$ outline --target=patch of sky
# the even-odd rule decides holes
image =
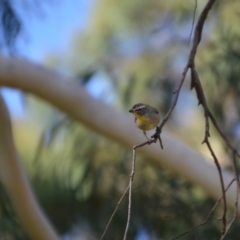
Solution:
[[[114,100],[114,92],[113,88],[111,84],[111,80],[109,76],[104,72],[102,71],[100,71],[98,72],[92,76],[91,80],[85,85],[85,89],[95,98],[99,99],[106,103],[111,104]]]
[[[62,52],[67,50],[74,34],[77,31],[83,30],[90,16],[91,10],[95,1],[93,0],[75,0],[63,1],[47,0],[39,2],[37,1],[15,1],[12,2],[14,8],[22,23],[22,29],[16,41],[16,51],[20,56],[35,62],[42,63],[49,52]],[[12,116],[15,117],[23,117],[24,113],[24,106],[21,100],[21,91],[4,88],[2,92],[5,100]]]

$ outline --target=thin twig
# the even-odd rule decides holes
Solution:
[[[205,96],[202,87],[201,83],[196,70],[195,67],[194,62],[191,67],[192,87],[194,87],[196,91],[197,96],[199,103],[203,106],[205,119],[205,136],[203,142],[204,144],[205,142],[213,158],[219,174],[221,187],[223,196],[223,203],[224,209],[223,207],[222,223],[223,227],[222,228],[222,237],[225,233],[226,229],[226,219],[227,207],[225,191],[224,182],[221,167],[215,153],[214,152],[209,141],[210,133],[209,118],[209,114],[210,112],[207,105]]]
[[[191,69],[191,76],[192,88],[195,88],[198,100],[198,104],[203,106],[204,111],[205,123],[205,134],[204,139],[202,143],[205,143],[210,136],[210,132],[209,117],[209,111],[206,100],[203,90],[200,80],[198,76],[198,74],[195,68],[195,64],[192,64]]]
[[[190,43],[191,39],[194,26],[195,22],[195,19],[197,7],[197,0],[195,0],[195,5],[193,15],[193,19],[191,29],[190,35],[188,41],[188,46]]]
[[[164,125],[165,125],[173,111],[177,103],[180,91],[186,77],[187,71],[188,73],[189,64],[187,64],[183,71],[181,79],[178,87],[176,91],[174,92],[175,96],[173,100],[173,102],[169,110],[163,119],[159,126],[159,128],[161,131]]]
[[[103,239],[108,228],[118,208],[122,200],[126,194],[129,188],[129,184],[126,189],[118,202],[108,222],[100,239],[101,240]]]
[[[209,150],[210,151],[213,158],[219,174],[222,191],[223,197],[223,213],[222,218],[221,216],[223,226],[222,227],[222,235],[224,235],[226,230],[226,220],[227,206],[225,190],[221,167],[217,158],[213,150],[209,141],[208,140],[205,142]]]
[[[239,157],[240,159],[240,155],[237,151],[232,145],[230,142],[231,141],[227,138],[218,125],[217,122],[211,112],[209,110],[208,115],[212,122],[214,126],[222,138],[225,142],[227,146],[231,149],[231,151],[235,152],[235,155]]]
[[[205,120],[205,136],[203,142],[208,144],[209,143],[208,139],[210,136],[209,121],[209,117],[212,122],[214,126],[226,144],[231,150],[234,154],[233,155],[233,168],[235,175],[236,181],[239,182],[237,176],[238,176],[235,162],[234,158],[239,155],[236,150],[232,145],[229,140],[222,131],[218,125],[217,122],[208,107],[206,101],[204,93],[201,84],[200,80],[197,73],[195,69],[195,65],[193,65],[191,69],[192,77],[191,82],[192,80],[192,87],[194,87],[196,91],[198,100],[199,100],[199,104],[202,104],[204,110]],[[227,207],[226,198],[223,199],[224,203],[223,215],[222,220],[223,222],[222,237],[223,240],[227,233],[227,232],[234,221],[236,217],[233,217],[233,218],[226,232],[226,215]],[[235,214],[233,215],[237,215],[236,210],[237,212],[237,207],[238,203],[236,203],[238,200],[238,193],[237,195],[237,199],[235,203]],[[217,166],[218,170],[219,171],[219,162],[217,158],[214,160]],[[221,181],[222,188],[222,192],[224,190],[223,181]],[[212,150],[209,149],[212,155]],[[221,178],[220,171],[219,173],[220,177],[221,180]],[[238,182],[237,185],[238,187]]]
[[[133,151],[132,166],[132,170],[130,175],[129,186],[129,200],[128,211],[128,215],[126,227],[123,240],[126,240],[127,239],[127,235],[129,227],[131,215],[131,210],[132,194],[132,188],[133,180],[135,172],[136,155],[136,149],[142,146],[142,144],[134,146],[133,147]]]
[[[192,80],[191,86],[192,84],[191,88],[195,88],[197,95],[197,97],[200,105],[201,104],[202,105],[204,109],[204,113],[206,121],[205,132],[205,137],[203,143],[205,142],[206,138],[208,138],[210,136],[208,119],[209,117],[215,128],[219,134],[225,142],[228,147],[239,157],[240,157],[240,155],[232,145],[229,140],[222,131],[214,117],[208,107],[207,104],[203,89],[194,64],[191,67],[191,82]]]
[[[156,130],[155,134],[154,134],[150,137],[154,139],[152,140],[156,142],[158,139],[160,144],[161,149],[163,149],[163,144],[161,138],[161,130],[157,125]]]
[[[232,225],[236,219],[237,218],[238,210],[239,191],[240,191],[239,181],[239,177],[237,172],[236,157],[236,152],[233,151],[232,153],[233,155],[233,169],[234,173],[235,177],[234,175],[236,182],[236,195],[235,206],[234,215],[225,233],[222,235],[221,240],[223,240],[227,234]]]
[[[146,145],[151,145],[152,143],[156,143],[157,141],[158,140],[159,140],[161,149],[163,149],[163,146],[160,134],[161,134],[161,131],[159,127],[157,125],[156,130],[156,131],[151,137],[151,139],[149,139],[146,141],[142,143],[132,147],[136,149],[142,147]]]
[[[189,58],[189,63],[193,63],[194,61],[195,56],[197,51],[197,48],[201,40],[202,32],[204,24],[206,20],[208,14],[216,0],[209,0],[207,4],[205,6],[200,16],[196,26],[195,28],[193,42],[192,50],[191,50]]]
[[[175,93],[175,98],[174,96],[173,102],[169,110],[166,115],[163,119],[159,126],[159,127],[161,131],[164,125],[165,125],[174,109],[178,100],[179,94],[182,86],[184,82],[189,68],[194,64],[194,60],[197,50],[199,44],[201,40],[202,30],[206,19],[209,12],[213,5],[215,1],[216,0],[209,0],[207,4],[205,6],[198,20],[194,33],[193,44],[190,52],[188,61],[182,73],[182,76],[180,80],[179,85],[177,89],[174,93]]]
[[[217,122],[208,107],[206,101],[204,93],[201,84],[200,80],[197,73],[195,69],[195,68],[194,64],[191,68],[192,83],[192,87],[194,87],[196,91],[198,100],[199,100],[199,104],[202,104],[204,110],[205,120],[205,136],[203,142],[207,144],[210,151],[213,156],[213,150],[209,148],[209,143],[208,139],[210,136],[209,121],[209,117],[219,134],[234,154],[233,155],[233,168],[238,188],[238,177],[237,170],[235,162],[236,162],[236,156],[239,156],[236,149],[233,147],[229,140],[222,131],[218,125]],[[223,225],[222,234],[222,238],[220,239],[224,239],[230,227],[234,221],[236,217],[234,217],[238,214],[236,213],[238,204],[238,193],[236,197],[237,198],[235,204],[235,213],[233,218],[226,232],[226,217],[227,207],[226,198],[223,198],[223,204],[224,206],[222,219]],[[221,180],[221,175],[219,162],[217,158],[214,158],[215,163],[219,172],[220,178]],[[224,190],[223,181],[221,181],[222,193]]]
[[[205,220],[206,221],[204,221],[201,223],[193,227],[176,237],[171,240],[175,240],[178,239],[192,231],[200,227],[205,225],[208,222],[214,211],[219,204],[223,197],[223,194],[218,200],[213,207]],[[225,194],[235,180],[235,177],[229,184],[226,189],[225,192]]]

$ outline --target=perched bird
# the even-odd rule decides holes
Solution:
[[[149,140],[149,139],[146,134],[146,130],[150,130],[156,127],[157,127],[158,124],[160,120],[160,116],[159,111],[155,108],[149,105],[141,103],[137,103],[139,104],[135,104],[129,111],[131,113],[135,116],[135,122],[137,127],[142,130],[147,139]]]

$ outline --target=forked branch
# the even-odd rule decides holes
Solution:
[[[172,104],[169,110],[157,128],[155,134],[151,138],[153,139],[133,147],[132,171],[130,177],[129,186],[129,197],[128,216],[126,228],[124,235],[124,240],[126,240],[130,222],[131,214],[131,203],[132,189],[133,179],[135,171],[136,153],[136,149],[154,143],[159,140],[161,148],[163,149],[163,146],[160,135],[164,126],[169,119],[177,103],[181,89],[186,78],[189,68],[191,72],[191,89],[195,89],[199,105],[202,105],[204,111],[205,123],[205,131],[203,143],[206,144],[213,158],[219,174],[222,196],[218,201],[213,208],[205,221],[201,224],[197,226],[192,228],[174,239],[180,238],[182,236],[200,226],[204,226],[221,200],[223,200],[223,213],[221,218],[222,222],[222,226],[221,239],[224,239],[230,227],[236,218],[237,214],[238,204],[239,182],[236,164],[236,156],[240,157],[237,151],[232,145],[229,140],[218,125],[216,120],[209,109],[207,103],[203,89],[197,71],[195,67],[195,57],[197,52],[198,46],[201,40],[204,24],[207,18],[208,14],[216,0],[209,0],[201,13],[195,28],[194,32],[193,43],[186,66],[184,67],[180,81],[175,93]],[[233,158],[233,166],[235,177],[231,182],[225,190],[221,167],[219,161],[211,145],[209,140],[210,134],[210,120],[213,125],[227,145],[232,152]],[[227,229],[226,228],[226,222],[227,205],[226,192],[230,186],[235,180],[237,187],[236,194],[235,211],[234,216]]]

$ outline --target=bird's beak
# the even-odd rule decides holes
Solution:
[[[128,111],[131,113],[133,113],[133,110],[131,109]]]

